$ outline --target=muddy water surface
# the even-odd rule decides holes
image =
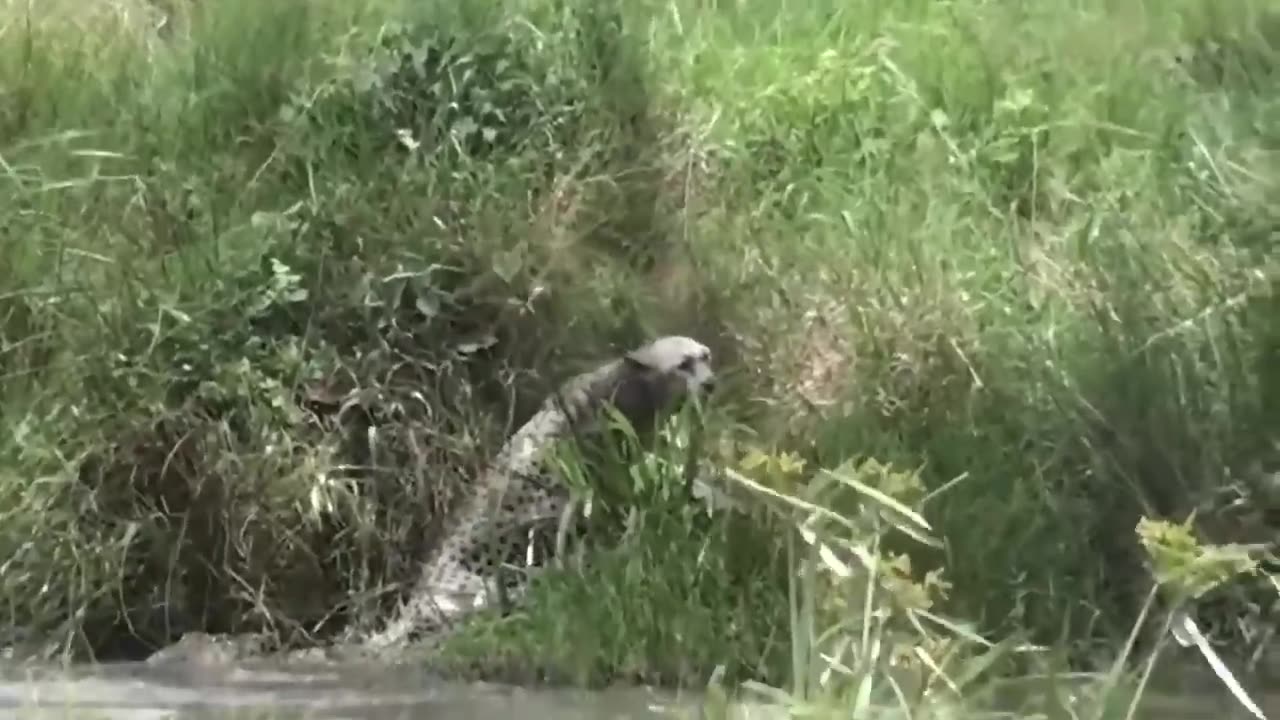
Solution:
[[[525,689],[483,684],[453,684],[434,679],[410,665],[380,666],[369,664],[308,664],[263,661],[218,664],[178,661],[157,663],[123,663],[69,668],[0,667],[0,720],[71,718],[90,720],[227,720],[234,718],[320,720],[398,720],[412,718],[450,718],[484,720],[645,720],[663,718],[696,718],[700,697],[639,688],[622,688],[598,691],[558,689]],[[1155,720],[1227,720],[1253,717],[1228,696],[1219,682],[1198,663],[1179,663],[1179,667],[1159,673],[1153,690],[1146,695],[1137,717]],[[1249,692],[1269,719],[1280,720],[1280,683],[1250,682]],[[755,720],[782,718],[782,713],[757,707],[739,709],[736,718]]]
[[[234,718],[333,720],[396,720],[414,718],[565,720],[608,718],[642,720],[673,717],[670,710],[681,704],[671,695],[639,688],[597,691],[533,690],[477,684],[450,684],[434,680],[409,667],[276,665],[245,663],[217,668],[181,663],[168,664],[124,663],[67,669],[9,668],[0,673],[0,720],[69,718],[115,720],[220,720]]]

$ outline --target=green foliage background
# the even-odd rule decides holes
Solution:
[[[1280,311],[1277,277],[1280,16],[1263,2],[1183,0],[1137,5],[1100,0],[1036,7],[974,0],[789,4],[769,0],[471,3],[316,0],[80,3],[6,1],[0,43],[0,599],[15,640],[51,639],[78,652],[136,655],[185,631],[267,631],[302,644],[385,614],[467,481],[554,383],[656,333],[689,333],[711,345],[726,383],[715,411],[720,440],[793,450],[823,467],[866,456],[919,471],[925,489],[952,484],[925,512],[946,542],[916,563],[948,570],[949,608],[991,633],[1019,631],[1082,644],[1127,630],[1149,584],[1134,531],[1139,516],[1196,517],[1210,539],[1271,538],[1280,458]],[[728,656],[747,674],[776,673],[779,625],[788,613],[781,532],[762,519],[709,519],[638,489],[630,501],[646,519],[613,561],[561,577],[502,635],[479,629],[468,647],[484,658],[539,648],[565,617],[598,618],[552,662],[572,676],[701,677]],[[1213,610],[1233,628],[1246,589]]]

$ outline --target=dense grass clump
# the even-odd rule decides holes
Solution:
[[[1140,517],[1187,518],[1209,541],[1255,541],[1273,534],[1280,458],[1280,174],[1280,17],[1264,3],[1191,0],[1125,7],[1099,0],[1034,8],[975,2],[669,2],[394,3],[390,0],[118,3],[6,2],[0,33],[0,596],[15,637],[106,657],[140,654],[187,631],[269,631],[286,644],[306,644],[384,616],[470,478],[555,382],[653,334],[679,331],[711,344],[725,382],[709,418],[708,482],[718,485],[751,447],[790,453],[810,467],[914,469],[909,489],[937,542],[887,547],[901,578],[984,635],[1087,645],[1125,637],[1152,585],[1135,528]],[[589,683],[623,677],[689,682],[724,664],[737,676],[776,680],[796,673],[793,517],[779,523],[750,492],[743,513],[706,512],[668,491],[681,473],[660,463],[620,478],[608,504],[624,531],[581,563],[546,576],[514,616],[482,620],[453,647],[459,659]],[[1247,583],[1222,588],[1211,615],[1231,638],[1255,639],[1272,599]],[[786,490],[855,517],[859,504],[816,491],[812,472]],[[869,472],[862,482],[895,483],[900,474]]]

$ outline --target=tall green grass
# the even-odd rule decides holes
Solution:
[[[113,656],[139,654],[185,630],[270,632],[287,644],[310,643],[385,614],[469,478],[555,382],[659,331],[696,335],[712,345],[725,380],[713,439],[718,463],[733,463],[744,440],[827,468],[867,459],[917,470],[937,544],[892,546],[921,571],[944,568],[952,589],[938,602],[982,635],[1087,646],[1125,638],[1149,591],[1135,528],[1139,516],[1196,517],[1212,541],[1272,533],[1280,403],[1276,145],[1280,138],[1276,59],[1280,20],[1263,2],[1188,0],[1143,6],[1094,0],[1035,9],[976,2],[463,3],[327,2],[99,3],[88,16],[77,4],[8,2],[0,27],[0,378],[0,599],[21,639]],[[459,656],[592,682],[620,676],[690,681],[727,662],[735,675],[777,680],[794,673],[787,530],[755,514],[701,518],[681,500],[637,492],[614,498],[614,511],[638,527],[579,569],[547,575],[522,615],[475,625]],[[1251,588],[1232,586],[1212,612],[1230,627]]]

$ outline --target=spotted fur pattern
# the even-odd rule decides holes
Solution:
[[[432,558],[425,564],[412,594],[386,628],[366,639],[365,647],[375,651],[402,646],[414,639],[425,642],[442,639],[465,615],[493,604],[494,582],[501,582],[505,597],[517,598],[524,587],[515,573],[501,571],[506,565],[536,566],[537,560],[528,556],[532,538],[541,535],[546,547],[548,532],[566,519],[570,501],[568,489],[548,483],[542,464],[555,441],[572,433],[579,435],[599,433],[604,428],[604,406],[611,403],[641,434],[650,430],[687,395],[705,393],[715,385],[707,346],[684,336],[664,336],[593,371],[575,377],[544,402],[542,409],[512,436],[477,483],[473,494]]]

